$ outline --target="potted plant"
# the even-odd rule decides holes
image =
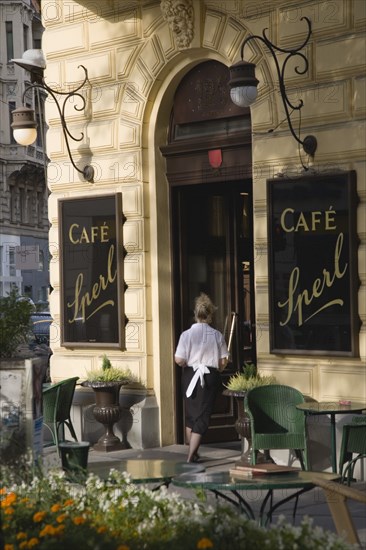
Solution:
[[[122,386],[126,385],[135,379],[130,370],[116,367],[113,367],[108,357],[104,354],[101,368],[88,371],[86,380],[82,382],[81,386],[92,388],[95,394],[96,404],[93,410],[94,418],[104,426],[105,432],[94,446],[94,450],[107,452],[119,450],[125,448],[120,440],[114,433],[113,426],[120,418],[121,412],[119,400],[120,390]]]
[[[250,422],[244,407],[244,400],[247,392],[255,387],[278,383],[276,379],[273,375],[263,375],[259,373],[254,363],[244,363],[243,371],[239,371],[230,377],[225,389],[223,395],[236,398],[238,417],[235,423],[235,428],[242,441],[242,454],[238,463],[242,465],[251,465],[251,443]],[[265,455],[258,453],[257,458],[257,463],[272,461],[267,451]],[[248,449],[244,453],[244,437],[248,442]]]
[[[13,461],[26,452],[26,444],[33,440],[33,432],[37,419],[37,429],[39,429],[42,410],[42,384],[46,379],[50,352],[47,346],[41,350],[31,348],[34,337],[32,330],[32,317],[35,307],[30,299],[19,294],[18,289],[14,288],[5,296],[0,297],[0,382],[2,397],[2,402],[0,414],[0,429],[2,433],[0,445],[0,462]],[[28,407],[29,399],[32,399],[33,407]]]
[[[31,331],[31,315],[33,311],[33,307],[30,301],[21,298],[18,293],[17,289],[13,289],[7,297],[0,297],[0,355],[1,359],[12,359],[21,356],[20,346],[29,342]]]

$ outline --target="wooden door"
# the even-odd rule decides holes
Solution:
[[[251,181],[214,183],[172,187],[171,191],[174,275],[174,311],[176,344],[181,332],[189,328],[194,321],[193,316],[194,298],[203,292],[208,294],[218,308],[212,325],[224,333],[228,343],[233,317],[236,321],[232,341],[230,363],[222,375],[223,390],[229,377],[242,367],[244,361],[255,361],[253,264],[251,194]],[[209,430],[205,437],[204,442],[232,441],[238,438],[234,425],[236,418],[235,404],[233,399],[219,394]],[[176,367],[178,419],[177,429],[180,441],[183,442],[184,426],[184,415],[180,379],[180,368]]]

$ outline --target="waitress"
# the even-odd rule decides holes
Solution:
[[[202,292],[195,300],[195,306],[194,313],[196,322],[190,328],[181,334],[175,354],[175,362],[182,367],[182,385],[185,408],[185,422],[186,442],[189,446],[187,462],[195,462],[199,459],[198,450],[203,436],[208,429],[216,397],[221,387],[221,378],[219,373],[225,368],[228,362],[229,352],[223,334],[210,326],[216,308],[209,297]]]

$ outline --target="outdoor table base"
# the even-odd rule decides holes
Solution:
[[[339,476],[331,473],[304,471],[300,470],[294,472],[286,473],[258,475],[246,478],[234,476],[227,471],[192,474],[186,473],[174,478],[171,483],[175,486],[187,488],[208,490],[217,496],[233,504],[250,519],[258,521],[261,525],[266,526],[272,519],[273,512],[278,508],[291,500],[295,500],[293,518],[295,518],[298,500],[302,494],[309,491],[315,487],[318,478],[324,482],[339,480]],[[245,497],[238,491],[258,491],[265,490],[265,494],[257,516],[253,508]],[[279,489],[288,490],[297,490],[274,504],[274,491]]]
[[[337,471],[336,440],[336,415],[343,414],[360,413],[366,409],[366,403],[354,402],[350,401],[347,404],[339,402],[307,402],[296,405],[296,408],[302,411],[307,415],[329,415],[331,423],[331,452],[332,470],[335,474]]]

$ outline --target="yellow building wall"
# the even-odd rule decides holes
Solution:
[[[159,408],[161,443],[167,444],[175,441],[175,397],[171,270],[169,222],[169,198],[164,162],[158,148],[165,144],[174,92],[180,80],[196,63],[215,58],[229,66],[240,59],[240,47],[247,34],[260,34],[265,27],[272,41],[283,47],[297,47],[306,36],[303,15],[313,20],[313,34],[306,52],[310,65],[308,73],[300,76],[293,73],[285,80],[295,96],[302,97],[305,105],[302,111],[302,136],[312,133],[317,137],[318,147],[312,167],[319,172],[339,169],[356,171],[359,198],[357,228],[359,240],[358,263],[361,285],[358,292],[359,315],[363,323],[360,332],[360,358],[332,358],[312,356],[277,356],[269,353],[269,325],[266,180],[282,170],[294,176],[301,172],[297,146],[285,123],[269,134],[285,116],[276,88],[273,63],[263,45],[249,45],[250,61],[257,63],[257,76],[260,80],[258,100],[252,108],[253,143],[254,237],[257,254],[255,269],[256,310],[258,333],[258,366],[262,371],[275,373],[278,379],[318,399],[331,400],[346,396],[358,401],[366,398],[366,211],[365,144],[365,0],[306,1],[274,0],[259,3],[236,0],[193,1],[193,39],[183,47],[164,17],[159,1],[139,2],[117,0],[43,1],[42,12],[44,27],[43,48],[47,59],[46,82],[69,87],[75,86],[83,77],[82,64],[88,69],[89,82],[83,91],[87,101],[86,113],[78,113],[70,104],[67,110],[67,120],[74,135],[84,132],[82,143],[72,143],[72,153],[78,165],[92,164],[96,171],[95,183],[88,183],[72,168],[61,133],[57,112],[52,100],[47,101],[46,114],[48,122],[47,151],[51,161],[48,171],[51,267],[51,284],[54,289],[50,297],[51,312],[55,321],[51,333],[51,377],[56,381],[76,374],[82,378],[87,370],[100,365],[103,352],[93,349],[66,349],[60,346],[60,294],[58,222],[58,199],[122,192],[125,217],[124,240],[128,253],[125,259],[125,279],[128,286],[125,296],[125,311],[130,321],[126,328],[126,352],[111,350],[108,354],[113,364],[128,367],[147,382],[150,392],[155,394]]]

